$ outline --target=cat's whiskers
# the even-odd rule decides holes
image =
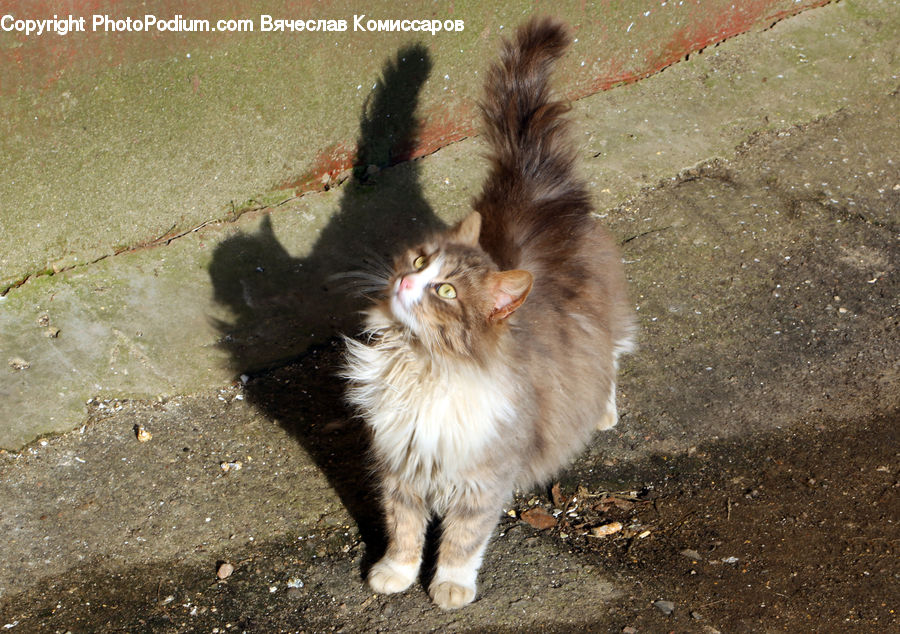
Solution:
[[[360,270],[352,270],[333,274],[327,277],[328,282],[337,284],[339,290],[370,299],[376,299],[384,294],[390,277],[379,272]]]
[[[364,256],[359,264],[359,268],[334,273],[326,279],[330,282],[338,282],[344,290],[357,293],[368,297],[374,294],[380,294],[384,292],[393,274],[392,266],[386,259],[368,246],[363,248]]]

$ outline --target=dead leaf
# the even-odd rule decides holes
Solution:
[[[612,497],[611,500],[614,505],[621,510],[626,511],[633,509],[635,505],[633,502],[617,497]]]
[[[551,515],[542,507],[535,507],[521,513],[521,518],[536,529],[543,530],[556,526],[556,519]]]
[[[594,510],[601,512],[605,512],[609,511],[611,507],[615,507],[623,511],[630,511],[635,507],[635,503],[626,499],[612,495],[606,497],[600,502],[594,506]]]
[[[624,526],[619,522],[614,522],[604,525],[595,527],[591,529],[591,535],[595,537],[603,537],[611,535],[622,530]]]
[[[561,490],[560,483],[558,482],[552,486],[551,490],[551,494],[552,502],[555,508],[560,509],[565,509],[568,502],[568,498],[562,495]]]

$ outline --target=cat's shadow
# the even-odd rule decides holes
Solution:
[[[420,91],[432,68],[429,53],[422,44],[407,45],[384,63],[381,78],[363,106],[353,174],[340,188],[340,207],[317,238],[307,257],[293,257],[276,236],[270,216],[266,215],[255,233],[237,233],[216,246],[209,269],[216,302],[228,308],[233,318],[216,322],[222,347],[227,350],[235,376],[243,376],[245,399],[271,420],[289,431],[322,471],[357,524],[366,547],[362,574],[385,548],[379,501],[367,462],[368,436],[361,421],[353,417],[343,402],[343,382],[337,377],[342,356],[338,333],[354,334],[359,327],[359,311],[367,301],[349,292],[340,282],[332,282],[335,273],[361,268],[371,256],[385,258],[401,244],[413,242],[442,224],[422,195],[417,162],[407,160],[416,144],[418,125],[415,113]]]

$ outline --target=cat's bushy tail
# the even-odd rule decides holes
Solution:
[[[584,184],[575,175],[573,169],[574,154],[567,139],[567,122],[563,115],[570,109],[567,102],[555,98],[548,84],[554,62],[564,54],[569,42],[568,30],[559,22],[550,18],[536,18],[519,28],[513,41],[504,42],[499,61],[489,69],[481,108],[485,124],[484,134],[490,146],[491,171],[474,206],[483,216],[481,244],[503,269],[519,266],[524,259],[548,257],[566,243],[576,239],[589,229],[591,205]]]

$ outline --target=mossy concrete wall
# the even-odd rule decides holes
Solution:
[[[348,0],[311,3],[228,2],[220,3],[100,1],[80,11],[76,5],[23,1],[4,4],[5,31],[0,32],[0,183],[0,293],[32,276],[66,269],[142,245],[156,244],[212,220],[228,219],[249,208],[317,188],[353,164],[360,108],[373,93],[383,62],[405,46],[419,45],[427,52],[430,77],[419,97],[423,125],[417,146],[390,148],[370,160],[386,163],[429,152],[473,133],[480,72],[496,50],[498,38],[533,12],[555,13],[571,23],[576,41],[562,68],[562,90],[575,98],[649,75],[699,49],[751,28],[765,27],[785,16],[822,2],[815,0],[673,0],[666,2],[590,2],[541,5],[522,1],[497,3],[469,0],[425,4]],[[214,30],[220,20],[250,19],[254,32],[109,31],[105,22],[95,28],[93,15],[141,21],[148,13],[162,21],[180,17],[184,29],[203,19]],[[429,33],[368,31],[370,19],[462,20],[463,31]],[[263,14],[279,19],[346,20],[347,31],[261,32]],[[16,20],[69,17],[84,18],[85,32],[29,34],[15,30]]]
[[[304,6],[234,3],[207,10],[176,3],[155,4],[153,13],[216,20],[260,15],[348,19],[351,29],[344,33],[82,34],[31,36],[0,33],[0,109],[9,114],[0,124],[0,445],[16,449],[37,436],[80,425],[88,399],[164,397],[206,388],[289,358],[353,325],[355,305],[328,276],[360,265],[364,253],[463,214],[483,175],[481,139],[472,136],[481,74],[494,54],[500,37],[534,10],[532,3],[505,3],[502,8],[471,2],[428,5],[427,14],[416,4],[332,2]],[[787,127],[838,111],[848,98],[895,91],[900,12],[895,2],[841,2],[772,23],[818,2],[685,2],[605,3],[536,7],[568,20],[578,41],[560,65],[559,88],[574,100],[575,142],[601,216],[639,190],[710,158],[729,156],[758,130]],[[352,32],[353,15],[372,17],[463,19],[465,31],[434,34]],[[91,12],[141,16],[149,10],[137,3],[97,2]],[[60,10],[22,2],[7,12],[36,19]],[[753,32],[696,55],[690,52],[749,28]]]

